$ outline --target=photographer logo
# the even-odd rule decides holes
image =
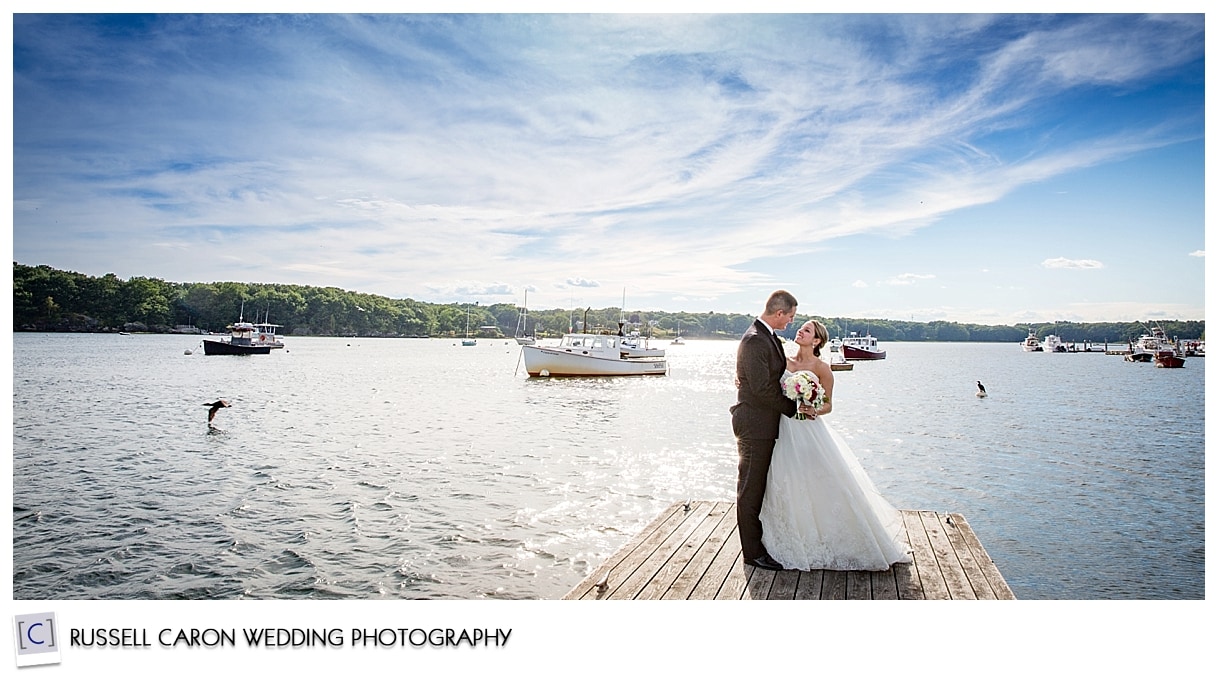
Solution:
[[[61,662],[55,613],[38,613],[36,614],[18,615],[14,617],[16,663],[18,667],[57,663]]]

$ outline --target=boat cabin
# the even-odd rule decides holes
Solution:
[[[563,336],[562,340],[556,348],[569,351],[575,350],[608,351],[618,352],[620,339],[617,335],[599,334],[570,333]]]

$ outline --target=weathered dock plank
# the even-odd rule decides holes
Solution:
[[[634,598],[642,600],[649,599],[661,599],[677,580],[685,575],[685,569],[696,553],[710,536],[721,517],[711,511],[715,504],[707,502],[692,510],[690,518],[696,526],[690,535],[679,541],[666,561]]]
[[[948,591],[952,599],[977,599],[976,595],[955,550],[951,546],[945,530],[944,523],[937,513],[920,510],[919,515],[924,526],[942,576],[946,582]]]
[[[800,575],[800,571],[790,570],[776,571],[776,574],[767,599],[793,599],[796,593]]]
[[[959,532],[961,537],[977,561],[981,571],[989,585],[994,599],[1007,600],[1014,600],[1015,596],[994,562],[985,551],[974,531],[965,519],[961,516],[952,515],[952,520]]]
[[[714,525],[712,531],[686,564],[684,572],[678,576],[664,593],[661,599],[690,599],[729,538],[733,538],[735,530],[735,511],[726,504],[717,503],[718,517],[714,512],[706,519]],[[716,585],[715,592],[719,591]],[[715,596],[711,592],[710,597]]]
[[[796,600],[819,600],[821,596],[824,574],[823,570],[813,570],[804,572],[797,572],[799,576],[798,584],[794,598]]]
[[[566,595],[563,599],[662,599],[795,600],[996,599],[1015,599],[1013,593],[962,514],[927,511],[901,511],[914,562],[896,565],[885,571],[788,570],[774,571],[744,566],[736,530],[735,504],[718,501],[691,501],[670,506]]]

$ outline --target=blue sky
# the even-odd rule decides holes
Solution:
[[[527,288],[530,308],[619,306],[634,310],[757,312],[771,290],[784,287],[799,297],[801,314],[1006,324],[1033,321],[1115,321],[1204,318],[1204,17],[1200,15],[499,15],[220,15],[120,16],[59,14],[13,16],[13,260],[92,274],[319,285],[433,302],[521,302]]]

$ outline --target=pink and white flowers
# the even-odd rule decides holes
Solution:
[[[800,370],[783,380],[782,387],[784,395],[800,404],[807,404],[817,409],[821,408],[825,401],[825,392],[815,375],[811,371]],[[807,420],[807,415],[798,411],[794,417],[798,420]]]

